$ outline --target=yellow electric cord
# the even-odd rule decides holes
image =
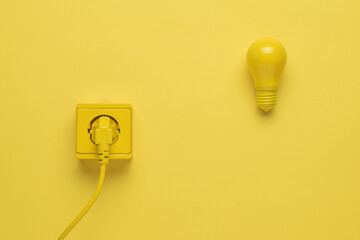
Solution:
[[[106,116],[103,116],[98,119],[94,125],[94,141],[97,146],[98,150],[98,155],[100,166],[100,174],[98,184],[94,194],[88,203],[78,215],[63,232],[57,240],[63,240],[85,215],[89,210],[95,202],[99,195],[102,188],[105,176],[106,171],[106,167],[109,161],[110,150],[110,146],[116,141],[116,132],[114,132],[114,124],[113,120]]]
[[[85,215],[89,210],[95,202],[99,195],[104,181],[106,169],[106,164],[101,164],[100,169],[100,175],[97,187],[94,194],[93,195],[87,204],[83,209],[78,215],[70,224],[64,231],[58,239],[59,240],[63,240],[68,234],[77,224]]]

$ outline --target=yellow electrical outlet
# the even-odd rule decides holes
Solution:
[[[94,120],[100,116],[106,115],[112,118],[117,123],[118,135],[116,142],[110,146],[110,159],[132,159],[132,106],[128,104],[78,104],[76,108],[77,118],[77,139],[76,156],[80,159],[97,159],[97,147],[91,139],[91,126]]]

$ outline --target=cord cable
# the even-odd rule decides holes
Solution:
[[[78,223],[85,215],[93,205],[98,197],[102,188],[105,176],[106,170],[106,164],[101,164],[100,169],[100,174],[97,187],[96,188],[95,192],[87,204],[83,209],[77,216],[64,231],[60,236],[58,239],[59,240],[63,240],[69,233]]]

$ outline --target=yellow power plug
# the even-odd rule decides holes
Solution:
[[[103,115],[105,116],[100,116],[95,119],[96,120],[92,122],[90,132],[90,137],[94,144],[97,145],[98,153],[98,158],[100,162],[109,160],[110,152],[110,146],[117,141],[118,135],[119,130],[117,126],[117,122],[112,118],[109,116]]]

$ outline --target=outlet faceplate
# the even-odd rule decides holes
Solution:
[[[92,120],[101,115],[107,115],[113,118],[118,123],[118,127],[120,131],[116,142],[110,146],[110,159],[131,159],[132,157],[132,106],[128,104],[78,104],[76,108],[77,118],[77,145],[76,156],[80,159],[97,159],[97,146],[91,141],[89,129],[90,129]]]

